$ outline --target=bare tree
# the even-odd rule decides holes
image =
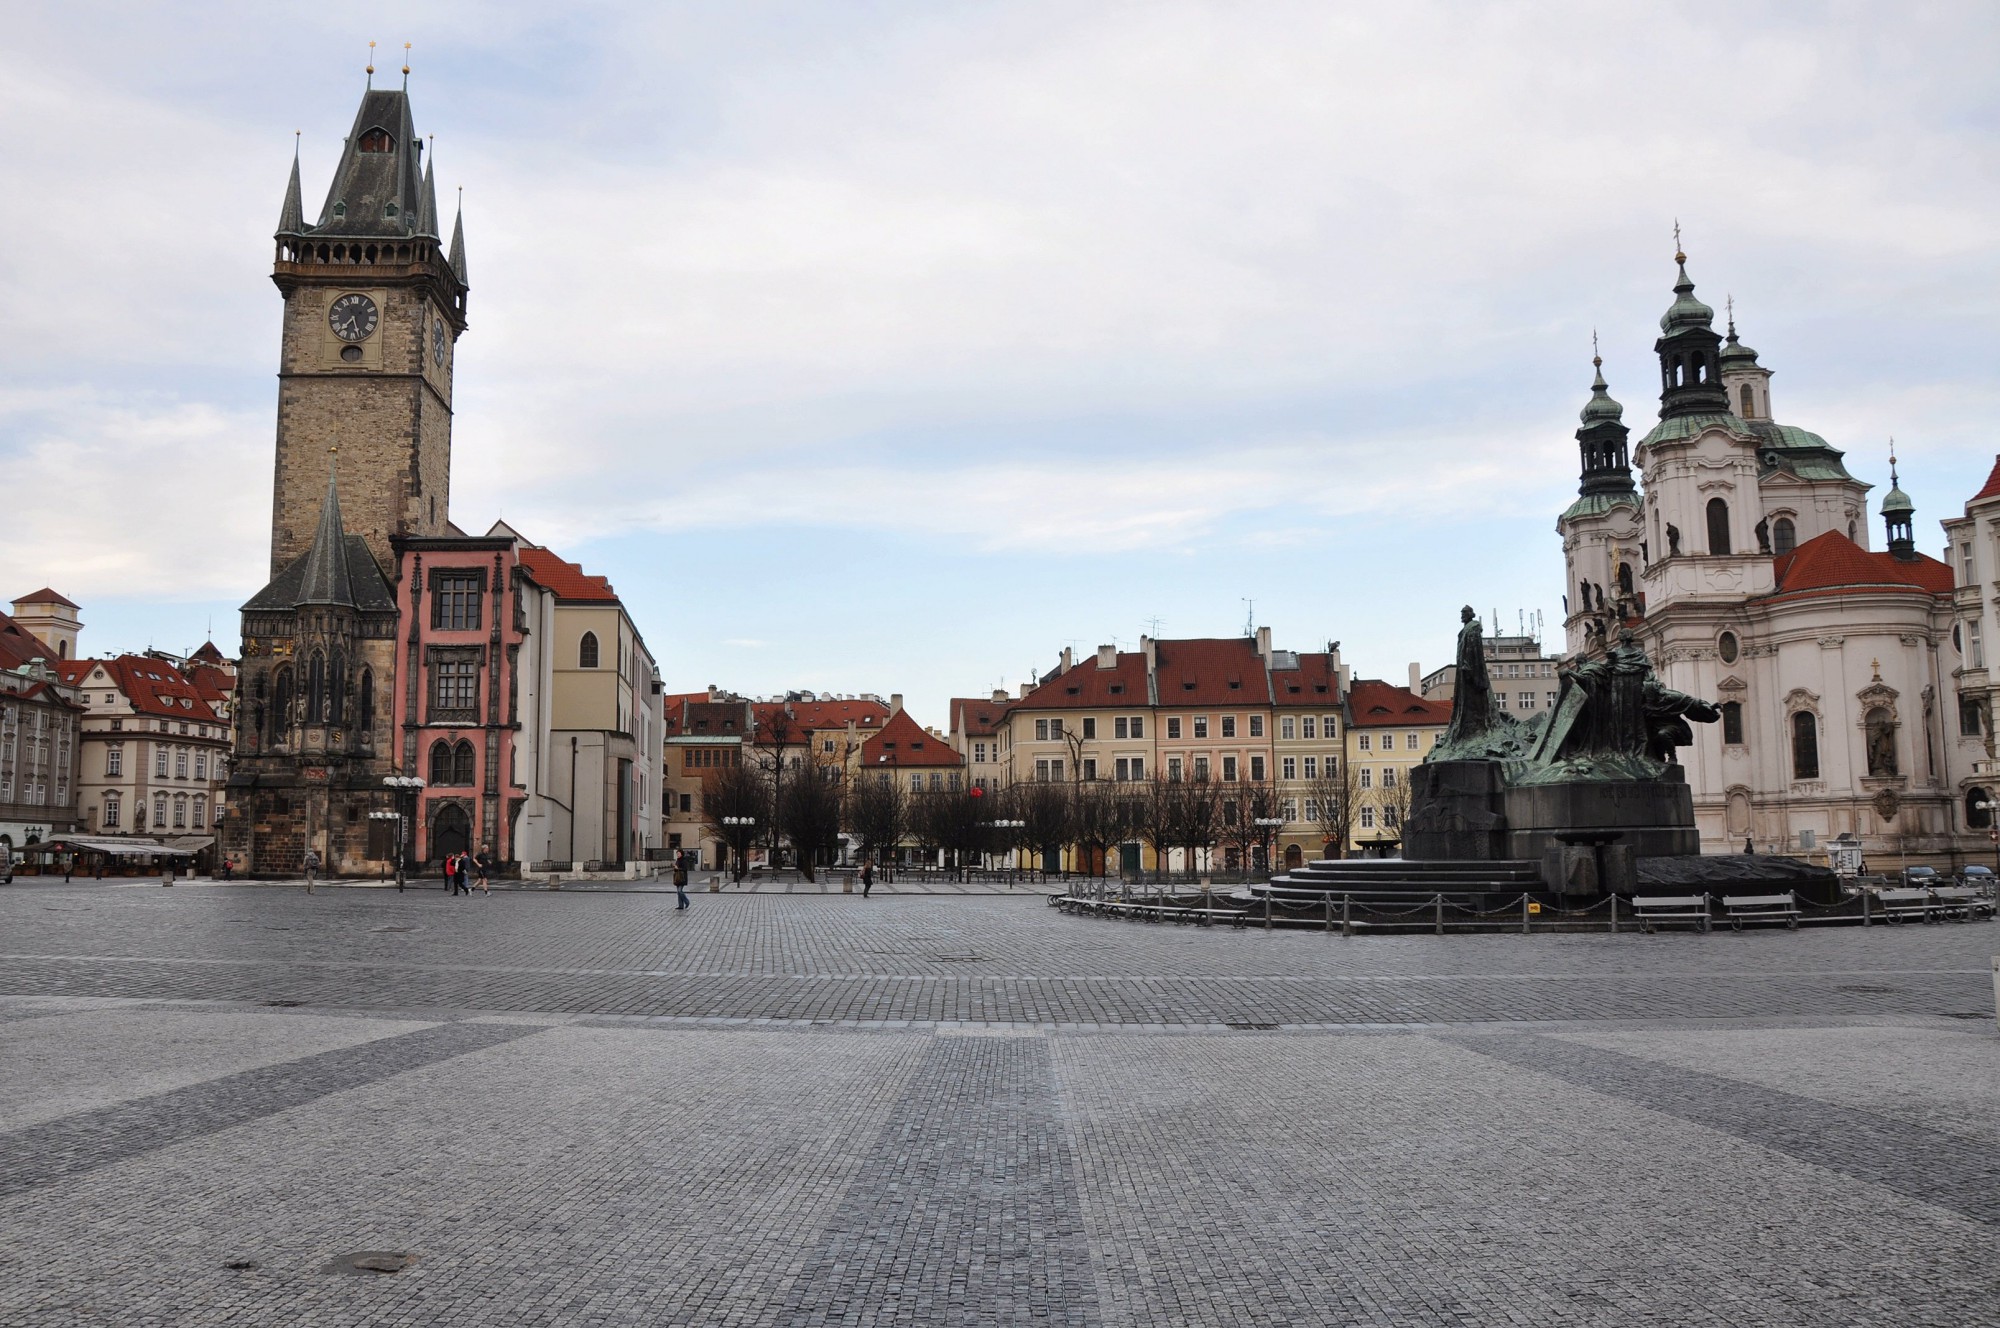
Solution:
[[[1269,827],[1257,823],[1273,818],[1277,805],[1276,791],[1269,783],[1261,781],[1243,781],[1233,785],[1224,785],[1220,805],[1221,839],[1235,854],[1240,870],[1249,872],[1254,850],[1261,849],[1269,836]]]
[[[1400,839],[1409,816],[1412,793],[1411,770],[1385,766],[1382,772],[1383,782],[1373,791],[1372,802],[1378,809],[1381,827]]]
[[[1069,839],[1069,798],[1063,785],[1038,781],[1016,786],[1018,792],[1017,817],[1025,823],[1019,833],[1023,845],[1045,856],[1057,852]]]
[[[908,834],[910,821],[908,801],[894,774],[887,771],[862,770],[850,782],[847,790],[846,825],[848,832],[860,841],[863,856],[878,862]]]
[[[801,873],[807,881],[815,881],[815,863],[836,850],[842,810],[841,771],[835,766],[809,763],[785,783],[777,808],[778,828],[794,848]]]
[[[1178,821],[1180,845],[1185,851],[1188,871],[1194,873],[1198,859],[1206,867],[1211,850],[1218,841],[1221,827],[1221,795],[1219,787],[1205,775],[1198,775],[1192,779],[1182,781],[1177,785],[1179,806]]]
[[[1155,857],[1155,880],[1164,880],[1171,851],[1180,843],[1180,783],[1155,775],[1144,787],[1135,807],[1134,831],[1153,850]]]
[[[911,821],[918,837],[926,846],[950,856],[949,866],[958,871],[991,843],[990,824],[993,815],[983,792],[966,789],[944,789],[911,796]]]
[[[757,759],[768,777],[771,807],[781,811],[785,805],[787,750],[804,742],[804,736],[790,710],[789,702],[780,702],[761,723],[754,737],[756,747],[769,749],[767,753],[761,751]],[[774,815],[769,828],[769,849],[775,866],[782,835],[781,815]]]
[[[1090,874],[1103,875],[1107,872],[1106,857],[1110,848],[1125,841],[1132,832],[1135,818],[1132,800],[1116,785],[1098,779],[1075,783],[1071,789],[1069,835]]]
[[[1304,793],[1308,803],[1306,820],[1316,825],[1322,837],[1324,855],[1331,858],[1344,858],[1350,845],[1360,794],[1355,769],[1341,758],[1328,756],[1316,777],[1305,782]]]
[[[740,762],[709,771],[704,779],[701,806],[704,824],[731,852],[730,870],[734,881],[740,883],[748,869],[748,852],[771,820],[768,785],[758,771]]]

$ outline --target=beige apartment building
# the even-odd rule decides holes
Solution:
[[[1378,679],[1353,680],[1348,692],[1346,754],[1354,815],[1348,828],[1348,851],[1393,857],[1400,847],[1402,827],[1409,810],[1410,773],[1440,740],[1451,719],[1451,703],[1425,699],[1411,686],[1398,686]],[[1417,669],[1411,666],[1411,683],[1417,683]]]

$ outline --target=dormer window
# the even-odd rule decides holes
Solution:
[[[387,130],[377,127],[365,131],[358,141],[357,148],[361,153],[389,153],[393,151],[394,142]]]

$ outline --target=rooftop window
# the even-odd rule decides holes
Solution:
[[[367,153],[388,153],[393,151],[394,141],[390,134],[382,128],[376,127],[364,132],[357,143],[358,152]]]

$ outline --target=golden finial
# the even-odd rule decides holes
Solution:
[[[377,43],[371,39],[368,43],[369,55],[366,67],[366,73],[368,77],[368,86],[372,91],[372,76],[375,71],[374,60],[374,51]]]
[[[405,56],[402,68],[402,73],[406,80],[410,73],[409,58],[409,53],[412,47],[412,43],[406,41],[404,44]]]
[[[1684,264],[1687,259],[1683,249],[1680,224],[1676,217],[1673,228],[1676,250],[1675,259],[1678,264]]]

